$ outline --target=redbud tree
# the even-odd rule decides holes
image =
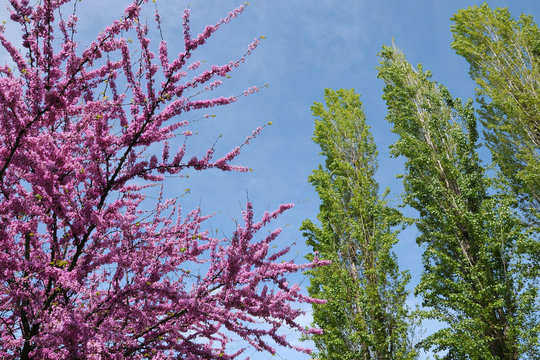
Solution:
[[[286,204],[255,222],[251,203],[247,203],[242,222],[230,238],[216,238],[203,228],[206,218],[198,209],[182,214],[178,199],[167,199],[163,191],[152,210],[142,208],[146,188],[164,183],[165,176],[181,176],[186,169],[203,170],[215,168],[225,171],[247,171],[230,163],[240,152],[241,145],[218,158],[212,146],[202,155],[186,158],[186,145],[172,150],[167,141],[178,136],[189,136],[190,121],[184,120],[187,112],[233,103],[238,96],[216,97],[208,96],[259,44],[256,39],[239,60],[202,70],[201,63],[191,57],[219,28],[241,14],[245,6],[241,6],[213,25],[206,26],[198,36],[191,36],[188,9],[183,16],[184,51],[171,57],[166,40],[150,41],[149,29],[141,15],[144,0],[134,1],[86,47],[77,42],[77,0],[43,0],[31,6],[28,0],[10,0],[11,17],[22,37],[19,42],[8,39],[2,25],[0,39],[8,64],[0,66],[0,358],[43,359],[235,359],[244,351],[229,348],[232,336],[243,338],[246,347],[275,354],[274,343],[309,353],[308,349],[296,348],[277,332],[285,325],[309,333],[294,320],[302,313],[293,306],[297,302],[318,302],[301,294],[299,286],[287,284],[286,274],[322,264],[317,261],[302,265],[280,260],[289,250],[268,251],[280,230],[258,237],[257,231],[292,205]],[[161,30],[159,12],[155,9],[155,29]],[[261,132],[259,127],[246,141]],[[246,93],[258,90],[250,87]]]

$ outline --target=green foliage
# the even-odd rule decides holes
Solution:
[[[387,120],[393,124],[393,130],[400,138],[392,146],[392,155],[406,157],[406,172],[403,178],[405,190],[405,203],[420,212],[416,225],[420,233],[417,241],[424,248],[423,259],[424,271],[415,292],[423,297],[423,304],[428,310],[423,313],[424,318],[436,319],[449,325],[423,340],[424,348],[446,353],[443,359],[472,359],[476,360],[501,359],[538,358],[537,285],[537,270],[523,271],[526,267],[534,263],[534,258],[527,255],[537,244],[514,210],[518,201],[503,179],[488,179],[478,157],[476,121],[471,100],[465,104],[451,96],[446,88],[430,80],[430,73],[423,71],[420,64],[416,70],[406,60],[403,54],[394,48],[382,47],[379,76],[385,83],[384,96],[388,109]]]
[[[507,9],[499,9],[492,10],[485,4],[461,10],[451,19],[456,23],[452,26],[454,40],[451,46],[469,62],[471,75],[478,85],[479,102],[482,106],[481,117],[482,123],[487,129],[485,135],[494,160],[499,166],[504,175],[509,179],[514,190],[519,195],[521,208],[537,225],[540,218],[540,53],[540,30],[531,17],[523,15],[517,21],[513,19]]]
[[[314,325],[323,329],[324,334],[312,336],[319,351],[318,358],[326,360],[369,359],[416,359],[417,355],[411,344],[411,317],[405,305],[407,294],[405,287],[409,279],[409,274],[399,271],[396,258],[391,249],[397,241],[396,234],[392,229],[401,222],[401,215],[378,196],[378,185],[373,177],[377,166],[375,144],[367,126],[359,97],[353,90],[341,90],[335,91],[327,89],[325,93],[326,106],[316,102],[312,108],[316,121],[313,141],[321,146],[322,154],[326,159],[325,165],[313,171],[308,181],[316,188],[322,203],[318,217],[322,227],[318,227],[308,219],[301,226],[307,243],[321,259],[332,260],[332,265],[308,271],[312,283],[308,289],[310,296],[329,300],[326,304],[315,304],[313,308]]]

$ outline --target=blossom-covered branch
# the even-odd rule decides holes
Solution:
[[[305,332],[295,321],[300,312],[293,309],[292,302],[317,302],[301,294],[297,285],[288,286],[286,274],[324,263],[316,262],[304,265],[276,261],[289,250],[285,249],[271,255],[268,244],[279,234],[279,229],[256,241],[256,231],[292,205],[284,205],[254,225],[251,204],[246,205],[245,226],[239,226],[231,240],[214,238],[200,227],[207,218],[197,209],[183,216],[176,201],[161,194],[153,212],[141,210],[145,189],[164,180],[164,174],[178,174],[187,168],[246,171],[244,167],[231,164],[240,152],[240,145],[215,161],[213,146],[202,156],[185,161],[185,144],[171,154],[168,141],[190,124],[181,117],[189,111],[230,104],[237,96],[200,97],[218,86],[258,46],[257,38],[242,57],[229,63],[214,66],[188,78],[188,72],[197,72],[200,62],[185,63],[220,26],[231,21],[245,9],[241,6],[197,36],[191,37],[188,11],[184,12],[183,22],[185,50],[170,61],[167,42],[162,40],[154,51],[148,27],[139,20],[145,0],[132,1],[121,17],[102,30],[89,45],[81,49],[75,38],[78,20],[76,10],[64,20],[63,13],[70,0],[44,0],[33,6],[26,0],[11,0],[11,21],[21,28],[21,47],[6,37],[4,28],[0,27],[0,42],[13,63],[0,69],[0,358],[103,359],[149,358],[234,359],[242,352],[231,353],[227,346],[230,334],[236,334],[257,350],[275,352],[270,343],[294,347],[276,333],[283,324]],[[161,159],[150,151],[151,144],[163,144]],[[208,270],[202,275],[194,275],[197,267]],[[262,130],[257,128],[245,144]],[[161,34],[160,15],[155,16]],[[193,88],[205,89],[193,96]],[[256,92],[256,88],[248,88],[245,94]],[[261,329],[259,322],[270,324]]]

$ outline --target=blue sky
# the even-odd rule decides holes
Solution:
[[[383,84],[377,77],[378,54],[383,44],[395,43],[413,64],[422,63],[425,69],[432,71],[434,79],[446,85],[454,96],[463,98],[474,97],[474,85],[468,76],[468,65],[451,50],[450,18],[458,9],[482,2],[457,0],[380,1],[354,0],[252,0],[243,15],[221,28],[193,58],[205,60],[207,65],[226,63],[241,56],[252,39],[263,35],[267,38],[222,87],[215,91],[215,95],[236,95],[253,85],[269,84],[268,88],[248,97],[242,97],[234,104],[208,112],[218,115],[193,124],[191,130],[199,133],[187,142],[192,154],[202,154],[223,134],[216,146],[217,158],[238,145],[258,126],[272,122],[242,153],[235,162],[253,168],[253,172],[239,174],[210,171],[199,173],[190,172],[190,179],[171,179],[166,182],[166,194],[178,197],[187,187],[192,191],[183,198],[183,208],[188,211],[200,205],[204,213],[216,213],[206,224],[228,236],[233,233],[235,220],[241,220],[241,211],[247,198],[253,202],[257,215],[274,210],[281,203],[294,202],[297,206],[284,214],[271,226],[284,228],[277,242],[279,247],[293,246],[288,257],[304,263],[303,256],[309,251],[298,229],[305,218],[316,219],[319,203],[317,195],[307,181],[308,174],[322,162],[318,147],[311,141],[313,124],[310,107],[314,101],[322,101],[325,88],[353,88],[359,93],[379,151],[379,169],[376,175],[382,189],[389,187],[395,200],[403,187],[395,177],[403,171],[403,160],[389,158],[388,146],[396,139],[385,120],[385,104],[381,98]],[[84,0],[80,6],[80,35],[83,43],[120,14],[126,1]],[[192,34],[199,33],[206,24],[214,23],[242,2],[227,0],[205,0],[191,2]],[[182,51],[181,16],[187,1],[157,0],[163,21],[164,36],[171,46],[176,43],[177,51]],[[421,269],[421,250],[416,246],[414,229],[401,233],[399,244],[395,248],[402,270],[409,269],[412,275],[411,289],[417,283]],[[514,16],[524,13],[540,18],[540,3],[534,0],[488,1],[490,7],[508,7]],[[275,358],[268,354],[252,354],[252,359],[289,359],[308,360],[310,356],[280,348]],[[292,282],[309,283],[302,274],[290,278]],[[427,322],[424,329],[428,333],[438,326]],[[301,319],[308,326],[309,314]],[[411,296],[410,303],[414,305],[418,301]],[[0,61],[5,62],[4,54],[0,54]],[[290,334],[290,339],[297,339],[296,334]],[[2,9],[1,15],[4,19],[7,13]]]
[[[322,102],[325,88],[353,88],[359,93],[379,151],[379,169],[376,175],[382,189],[389,187],[396,201],[402,186],[395,176],[403,172],[403,160],[389,158],[388,146],[396,139],[385,120],[386,108],[381,98],[383,83],[377,78],[378,54],[383,44],[395,43],[413,64],[422,63],[425,69],[432,71],[434,80],[446,84],[453,96],[465,99],[474,96],[474,84],[468,76],[468,64],[451,49],[450,17],[459,9],[483,2],[479,1],[372,1],[349,0],[302,1],[252,1],[243,15],[225,28],[206,48],[215,57],[238,55],[247,42],[261,34],[267,37],[246,63],[231,79],[231,87],[240,89],[255,84],[270,83],[269,88],[220,110],[217,117],[201,125],[201,133],[224,132],[223,151],[242,141],[252,128],[268,121],[274,122],[238,157],[238,162],[252,167],[254,172],[246,174],[202,174],[189,184],[192,190],[189,200],[201,205],[204,211],[218,212],[211,222],[232,231],[233,219],[237,219],[247,191],[258,213],[273,209],[281,202],[294,202],[297,206],[282,216],[276,224],[285,228],[278,241],[283,247],[295,243],[290,255],[300,261],[308,250],[298,228],[305,218],[315,220],[319,204],[317,195],[307,181],[308,174],[324,160],[319,155],[319,148],[311,142],[313,123],[310,107],[314,101]],[[421,270],[421,251],[415,241],[415,231],[411,229],[402,233],[395,249],[402,269],[409,269],[412,275],[411,289],[417,284]],[[204,1],[191,4],[193,20],[201,25],[218,17],[235,5],[235,1]],[[507,7],[515,17],[522,13],[540,17],[540,2],[530,1],[487,1],[491,7]],[[303,360],[311,357],[280,348],[277,358]],[[435,322],[425,322],[424,331],[429,334],[440,326]],[[272,359],[271,355],[253,354],[253,359]],[[309,284],[303,276],[295,276],[294,280]],[[410,305],[420,301],[411,296]],[[309,314],[301,320],[309,323]],[[422,354],[423,360],[431,354]]]

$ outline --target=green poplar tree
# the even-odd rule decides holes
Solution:
[[[485,136],[494,160],[511,183],[514,190],[519,195],[521,208],[536,225],[540,223],[540,30],[531,16],[522,15],[517,21],[512,18],[508,10],[499,8],[491,10],[487,4],[460,10],[452,19],[455,23],[452,27],[454,41],[451,46],[470,63],[470,75],[477,83],[482,122],[486,129]]]
[[[458,99],[452,98],[447,89],[431,80],[429,72],[424,72],[420,64],[416,70],[407,62],[403,54],[394,48],[382,47],[379,77],[385,82],[384,95],[388,109],[387,118],[399,138],[391,147],[393,156],[404,156],[406,160],[404,176],[405,203],[420,212],[416,224],[420,234],[417,241],[424,249],[423,258],[424,271],[415,292],[423,297],[423,305],[428,309],[424,314],[425,318],[441,320],[447,326],[424,339],[423,346],[444,354],[443,359],[468,359],[481,360],[539,358],[538,323],[535,301],[538,295],[534,275],[525,270],[530,260],[522,250],[530,247],[533,240],[514,210],[518,202],[512,191],[508,191],[503,181],[488,178],[477,155],[478,141],[477,122],[471,100],[464,104]]]
[[[320,103],[315,103],[312,108],[316,121],[313,141],[321,147],[321,153],[326,159],[325,166],[319,166],[309,177],[309,181],[316,189],[322,202],[318,216],[321,226],[317,226],[309,220],[304,221],[302,228],[307,243],[319,258],[332,261],[331,265],[309,271],[311,283],[308,289],[310,296],[328,300],[327,304],[313,304],[314,325],[323,329],[323,334],[313,336],[320,360],[385,359],[416,359],[417,355],[411,344],[411,320],[405,303],[408,292],[405,288],[410,276],[400,271],[392,248],[397,241],[394,229],[401,221],[400,213],[387,205],[386,201],[378,195],[378,183],[373,179],[377,165],[375,144],[366,122],[359,96],[352,90],[327,90],[325,92],[326,107]]]

